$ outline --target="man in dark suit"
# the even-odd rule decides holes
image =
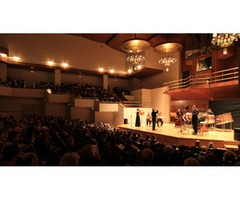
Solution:
[[[156,117],[158,112],[158,110],[154,111],[156,110],[152,109],[152,114],[151,112],[152,120],[152,130],[155,130],[156,121]]]
[[[197,105],[193,105],[192,108],[192,121],[193,131],[194,129],[193,135],[197,135],[198,129],[198,117],[199,111],[196,106]]]

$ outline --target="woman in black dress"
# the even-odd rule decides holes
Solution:
[[[136,116],[135,126],[138,127],[142,126],[141,125],[140,120],[140,111],[141,110],[137,109]]]

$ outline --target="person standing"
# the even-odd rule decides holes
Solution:
[[[152,130],[155,130],[156,121],[156,117],[158,112],[158,110],[155,111],[155,109],[152,109],[152,114],[151,112],[152,120]]]
[[[137,109],[136,114],[136,118],[135,125],[136,127],[140,127],[141,126],[140,119],[140,111],[141,110]]]
[[[196,106],[197,105],[193,105],[192,108],[192,121],[193,131],[194,129],[193,135],[197,135],[198,129],[198,117],[199,111]]]

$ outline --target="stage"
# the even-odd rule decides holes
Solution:
[[[187,125],[182,128],[180,127],[175,127],[175,123],[164,123],[163,126],[158,127],[157,125],[155,131],[153,131],[151,126],[148,126],[144,124],[140,127],[135,127],[134,125],[128,124],[122,124],[117,127],[121,130],[131,131],[133,133],[141,133],[143,138],[144,137],[148,134],[153,135],[155,135],[157,140],[161,143],[164,143],[170,145],[174,144],[179,145],[183,145],[192,146],[195,144],[196,140],[199,140],[201,146],[204,145],[207,147],[209,142],[213,142],[215,148],[228,149],[238,148],[239,141],[234,140],[234,130],[230,129],[225,129],[213,127],[209,128],[207,132],[198,133],[198,135],[192,135],[193,130],[191,125]]]

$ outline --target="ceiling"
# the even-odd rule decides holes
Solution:
[[[116,34],[110,33],[112,34],[106,34],[101,33],[97,34],[71,34],[71,35],[83,37],[91,40],[94,41],[103,43],[116,50],[123,52],[121,49],[121,44],[126,41],[130,39],[134,39],[136,38],[145,40],[149,42],[153,48],[161,44],[168,42],[173,42],[182,44],[185,48],[185,50],[201,49],[205,46],[210,46],[211,44],[212,34],[185,34],[181,33],[177,34],[177,33],[172,34],[160,33],[162,34],[156,33],[142,33],[132,34],[120,33]]]
[[[153,48],[156,47],[161,44],[169,42],[179,43],[183,45],[185,51],[200,49],[202,49],[207,46],[211,45],[212,34],[182,34],[173,33],[175,34],[159,33],[136,33],[138,34],[133,33],[129,34],[123,33],[115,33],[117,34],[111,33],[102,33],[90,34],[84,33],[86,34],[72,34],[70,35],[81,37],[97,42],[103,43],[112,48],[118,51],[124,52],[121,48],[122,43],[128,40],[133,39],[142,39],[148,41]],[[146,68],[146,67],[141,70],[137,71],[130,75],[128,75],[128,78],[138,78],[142,79],[163,72],[162,70],[158,69]]]

